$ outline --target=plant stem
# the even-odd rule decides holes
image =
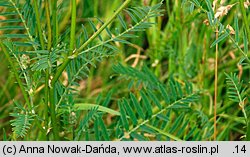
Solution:
[[[45,113],[44,111],[45,115],[45,129],[47,132],[48,128],[48,114],[49,98],[49,77],[50,73],[49,68],[47,68],[45,74],[46,72],[45,81]],[[47,36],[48,40],[47,49],[50,53],[51,46],[52,36],[51,26],[50,17],[49,5],[48,0],[45,0],[45,7],[47,27],[47,31],[48,37]],[[48,136],[47,139],[48,141]]]
[[[55,46],[57,44],[58,40],[58,31],[57,26],[58,28],[57,19],[57,0],[52,0],[52,16],[53,30],[53,45]]]
[[[73,50],[75,49],[75,40],[76,24],[76,0],[72,0],[71,3],[72,7],[71,8],[71,27],[70,42],[70,47],[69,56],[73,54]],[[74,126],[72,126],[72,139],[74,139]]]
[[[52,127],[52,131],[54,136],[54,140],[58,141],[59,139],[60,141],[59,133],[59,129],[57,123],[56,116],[55,105],[55,101],[54,97],[55,89],[52,87],[51,86],[49,93],[50,97],[49,95],[50,99],[50,111],[51,117]]]
[[[53,128],[53,132],[55,140],[59,140],[59,131],[56,120],[56,110],[54,96],[54,87],[55,83],[53,83],[52,85],[51,83],[51,88],[49,93],[50,97],[50,103],[51,119]],[[72,9],[71,26],[70,43],[70,51],[69,56],[73,54],[73,50],[75,45],[75,38],[76,20],[76,0],[72,0],[72,6],[71,11]],[[57,28],[55,31],[56,21],[56,17],[54,17],[56,12],[56,3],[54,0],[53,7],[52,17],[53,21],[53,35],[57,34]],[[57,38],[54,37],[54,44],[57,43]]]
[[[41,48],[44,50],[45,47],[43,38],[42,33],[41,25],[40,16],[38,9],[37,0],[33,0],[35,1],[32,3],[34,3],[34,7],[36,19],[38,32],[39,38],[41,44]]]
[[[177,104],[183,101],[188,100],[188,99],[193,97],[195,95],[199,93],[193,93],[191,94],[190,94],[170,104],[166,107],[160,110],[157,108],[153,109],[153,113],[154,113],[151,117],[151,118],[145,120],[143,119],[138,120],[138,124],[134,127],[135,126],[131,126],[129,130],[125,136],[124,134],[123,136],[119,138],[119,142],[120,141],[124,138],[125,138],[126,135],[129,135],[133,132],[140,128],[141,126],[145,125],[158,115],[162,114],[163,113],[176,104]],[[173,137],[167,136],[171,138]],[[168,135],[170,135],[169,133]],[[176,138],[175,140],[177,140]]]
[[[50,105],[51,119],[53,128],[53,132],[55,140],[59,140],[59,129],[57,125],[55,110],[54,89],[55,84],[56,82],[59,78],[61,74],[64,70],[71,60],[68,55],[68,57],[66,57],[63,63],[59,68],[53,78],[51,82],[51,86],[49,94],[50,96]],[[91,42],[107,27],[116,17],[132,0],[126,0],[122,5],[113,15],[107,22],[103,24],[101,28],[92,35],[80,48],[76,50],[69,53],[70,54],[75,55],[73,56],[77,57],[81,50],[82,50]],[[53,7],[54,8],[53,11],[52,19],[54,19],[53,22],[53,36],[55,32],[54,28],[55,26],[54,21],[56,17],[54,17],[54,12],[55,8]],[[72,13],[73,11],[75,9],[72,9]],[[73,29],[74,32],[74,29],[72,27],[71,30]],[[73,12],[72,15],[74,14]],[[73,18],[72,21],[73,23]],[[71,26],[74,27],[76,26]],[[71,42],[73,42],[72,40]]]
[[[48,140],[47,136],[46,135],[46,131],[39,122],[38,117],[35,118],[35,123],[39,130],[41,131],[42,135],[42,140]],[[39,136],[38,139],[39,140],[40,140]]]
[[[176,141],[183,141],[181,139],[176,136],[162,130],[149,124],[145,124],[146,126],[154,130],[163,135],[172,139]]]
[[[46,72],[45,83],[45,112],[44,110],[45,118],[45,128],[46,132],[48,128],[48,121],[49,117],[48,115],[49,101],[49,83],[48,85],[49,77],[49,71],[47,68]]]
[[[77,57],[82,50],[90,43],[105,29],[118,15],[132,0],[126,0],[120,7],[116,12],[115,10],[115,12],[109,20],[108,18],[108,21],[103,24],[100,29],[95,32],[82,46],[71,53],[69,53],[73,55],[73,57]],[[64,70],[71,60],[69,57],[71,56],[69,56],[65,58],[62,65],[59,67],[51,83],[52,87],[54,85],[59,78],[61,74]]]
[[[80,51],[81,51],[90,43],[106,28],[118,15],[132,0],[126,0],[120,7],[119,9],[118,7],[118,10],[114,12],[114,13],[108,21],[103,24],[101,28],[94,33],[83,45],[79,48],[75,54],[77,56],[79,52]]]
[[[15,67],[14,63],[11,59],[11,58],[4,45],[1,40],[0,45],[0,46],[6,57],[12,69],[18,84],[20,88],[24,98],[29,109],[31,110],[31,105],[29,101],[29,98],[27,94],[20,78],[17,70]]]
[[[70,42],[70,51],[69,55],[72,55],[73,53],[74,48],[75,44],[75,39],[76,23],[76,0],[72,0],[71,2],[72,2],[71,6],[72,4],[71,13],[72,11],[71,20],[71,27]]]
[[[65,31],[65,29],[67,26],[69,19],[70,21],[71,13],[69,12],[67,12],[63,19],[60,23],[59,30],[58,30],[60,34],[62,31]]]
[[[216,123],[217,119],[217,102],[218,86],[218,42],[216,45],[215,60],[215,74],[214,89],[214,140],[216,140],[217,124],[216,125],[217,121]],[[216,32],[216,41],[218,38],[218,27],[217,25]]]
[[[48,40],[47,50],[49,50],[50,52],[51,47],[52,37],[52,33],[51,24],[50,17],[49,4],[48,0],[45,0],[45,8],[46,16],[47,26]]]

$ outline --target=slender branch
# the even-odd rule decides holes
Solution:
[[[166,107],[160,110],[158,108],[155,110],[153,110],[153,114],[154,113],[151,117],[151,118],[145,120],[141,119],[138,122],[137,126],[132,126],[128,132],[120,138],[117,140],[121,141],[124,137],[125,139],[126,135],[130,135],[130,134],[138,129],[142,126],[145,125],[158,115],[162,114],[163,113],[169,109],[171,109],[171,107],[179,103],[181,103],[190,98],[191,98],[197,94],[198,93],[194,93],[187,95],[187,96],[180,99],[176,101],[171,104],[170,104]],[[168,136],[171,138],[173,137]],[[170,135],[169,133],[168,135]],[[176,138],[175,140],[177,140]]]
[[[49,4],[48,0],[45,0],[45,10],[46,14],[47,28],[48,38],[48,42],[47,49],[50,50],[51,49],[52,35],[51,23],[50,18]]]
[[[146,126],[158,132],[163,135],[168,137],[176,141],[183,141],[181,139],[171,134],[160,129],[149,124],[145,124]]]
[[[52,0],[52,16],[53,30],[53,45],[56,45],[58,40],[58,31],[57,26],[58,28],[57,19],[57,0]]]
[[[115,12],[108,21],[104,23],[100,29],[96,31],[97,32],[93,34],[75,53],[75,56],[77,56],[80,51],[81,51],[90,43],[106,28],[118,15],[132,0],[127,0],[120,6],[121,7],[117,9],[119,10],[115,11]]]
[[[244,52],[239,45],[234,39],[230,33],[229,36],[229,37],[231,40],[239,50],[244,56],[247,60],[250,64],[250,61],[248,55],[244,53]],[[205,13],[207,13],[207,10],[206,10],[200,6],[197,6],[195,3],[195,6]],[[243,20],[245,21],[243,22],[248,24],[246,26],[249,26],[248,23],[248,20]],[[248,40],[250,40],[250,34],[249,36],[250,33],[248,33]],[[228,30],[225,28],[222,30],[225,32]],[[244,4],[243,7],[243,12],[245,12],[244,8]],[[249,27],[246,27],[246,29],[249,29]]]
[[[217,119],[217,103],[218,87],[218,42],[216,45],[215,60],[215,74],[214,89],[214,140],[216,140],[217,134],[217,123],[216,125],[217,121],[216,123]],[[218,38],[218,25],[216,28],[216,41]]]
[[[45,130],[48,130],[48,121],[49,117],[48,113],[49,103],[49,78],[50,72],[49,68],[46,69],[45,84],[45,113],[44,111],[45,115]],[[47,36],[48,40],[47,49],[50,53],[51,46],[52,36],[51,26],[50,17],[49,5],[48,0],[45,0],[45,7],[47,27],[47,31],[48,37]],[[48,140],[48,137],[47,138]]]
[[[31,109],[31,105],[29,101],[29,98],[27,94],[20,78],[19,79],[19,75],[17,69],[16,69],[14,64],[12,60],[11,59],[11,58],[4,45],[1,41],[0,43],[0,46],[6,57],[12,69],[18,84],[20,88],[25,100],[27,105],[28,105],[29,109]]]
[[[72,55],[75,44],[75,40],[76,24],[76,0],[72,0],[71,3],[72,1],[72,9],[71,13],[72,11],[71,20],[71,27],[70,42],[70,51],[69,55]]]
[[[34,2],[34,7],[36,19],[38,32],[39,38],[41,45],[41,47],[44,51],[45,46],[42,34],[41,24],[39,11],[38,10],[37,0],[34,0],[33,4]]]
[[[50,81],[49,75],[50,77],[49,67],[46,72],[46,88],[48,88],[50,87],[50,90],[46,89],[48,90],[47,93],[50,103],[50,113],[52,125],[52,131],[54,136],[54,140],[60,140],[59,133],[59,127],[57,123],[56,117],[55,104],[55,97],[54,99],[55,90],[54,85],[52,86],[50,86],[49,81]],[[51,6],[52,4],[52,20],[53,26],[52,30],[53,40],[53,46],[55,46],[57,44],[58,40],[58,31],[57,14],[57,0],[53,0]],[[47,14],[49,15],[48,12]],[[50,35],[51,37],[51,34]]]
[[[54,97],[55,89],[54,87],[55,83],[52,83],[51,86],[51,88],[49,92],[50,104],[50,108],[51,118],[53,129],[54,138],[55,140],[59,140],[59,130],[56,119],[56,108],[55,101]],[[72,55],[75,43],[75,37],[76,19],[76,0],[72,0],[72,4],[71,11],[72,9],[71,27],[70,44],[70,51],[69,55]],[[57,29],[56,12],[56,1],[57,0],[53,1],[53,9],[52,13],[53,25],[53,33],[54,39],[53,41],[55,45],[57,42],[58,37],[57,36]]]
[[[52,127],[52,131],[54,136],[54,140],[58,141],[60,140],[59,133],[59,129],[57,123],[56,117],[55,104],[55,100],[54,96],[55,90],[52,86],[52,89],[51,87],[49,92],[50,102],[50,111],[51,117]]]
[[[229,37],[231,41],[232,41],[237,48],[242,54],[244,56],[248,63],[250,63],[250,62],[248,54],[247,54],[243,51],[239,45],[233,38],[230,34]]]
[[[27,89],[26,89],[30,100],[29,100],[31,108],[30,109],[33,107],[33,98],[32,93],[28,93],[31,92],[32,92],[32,86],[28,74],[25,69],[26,69],[24,63],[22,63],[20,59],[18,57],[13,51],[13,49],[9,47],[6,45],[6,47],[8,47],[9,53],[11,53],[16,60],[20,68],[20,69],[22,72],[25,82],[24,85],[26,82],[27,86]],[[33,109],[32,113],[34,111]]]
[[[48,140],[48,139],[46,135],[46,129],[43,128],[39,121],[39,117],[37,116],[36,115],[35,122],[35,123],[38,128],[42,133],[42,140]],[[37,137],[37,141],[38,140],[41,138]]]
[[[114,40],[118,39],[128,33],[132,31],[141,24],[147,19],[148,19],[149,15],[146,15],[145,17],[133,26],[123,32],[118,35],[111,38],[105,41],[100,43],[100,44],[95,45],[85,50],[80,52],[78,55],[80,55],[84,53],[88,52],[97,48],[111,42],[116,41]]]
[[[76,4],[76,0],[71,0],[71,6],[72,4],[71,11],[71,27],[70,42],[70,48],[69,55],[72,55],[73,53],[73,51],[75,47],[75,41],[76,25],[76,6],[77,8]],[[74,126],[72,126],[72,139],[74,139]],[[56,106],[55,109],[56,111]]]
[[[46,70],[45,83],[45,92],[44,90],[45,94],[45,105],[44,103],[45,107],[44,113],[45,115],[45,128],[46,132],[48,129],[48,125],[49,115],[48,116],[49,112],[48,114],[49,104],[49,69]]]

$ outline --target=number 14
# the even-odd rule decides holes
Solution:
[[[246,153],[246,148],[244,144],[241,148],[239,145],[237,145],[235,146],[236,150],[236,154],[237,153],[241,152]]]

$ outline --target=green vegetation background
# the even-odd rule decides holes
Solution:
[[[149,19],[156,24],[142,32],[135,33],[140,37],[128,39],[128,41],[134,44],[114,43],[117,48],[117,53],[99,62],[95,61],[96,67],[90,66],[88,77],[83,77],[77,81],[78,86],[71,87],[77,90],[71,98],[75,104],[83,103],[88,104],[99,104],[115,111],[121,111],[117,103],[124,98],[133,98],[130,93],[134,93],[139,102],[140,98],[140,90],[150,90],[150,88],[143,88],[143,84],[137,83],[138,79],[126,79],[131,76],[120,74],[126,78],[121,78],[113,66],[118,65],[131,66],[138,70],[135,73],[142,71],[146,74],[148,69],[162,84],[168,86],[169,80],[173,79],[180,85],[185,88],[186,82],[189,82],[192,86],[193,91],[199,91],[199,97],[196,101],[189,104],[194,112],[183,111],[180,109],[173,109],[173,112],[166,112],[165,117],[157,117],[161,120],[168,122],[164,128],[162,122],[154,120],[153,124],[145,128],[133,135],[127,134],[125,130],[123,135],[129,140],[214,140],[214,101],[215,79],[215,56],[216,48],[210,46],[216,39],[216,32],[206,20],[208,18],[207,14],[197,7],[195,1],[165,0],[161,7],[163,9],[162,16]],[[217,86],[218,90],[217,99],[216,140],[244,140],[246,134],[247,126],[242,110],[238,102],[231,101],[229,97],[225,73],[229,74],[229,78],[234,76],[230,73],[236,73],[235,77],[242,81],[242,86],[246,88],[244,92],[244,108],[249,115],[249,79],[250,75],[249,64],[238,64],[241,60],[243,56],[231,40],[223,38],[218,44],[218,81]],[[1,51],[0,56],[1,65],[0,70],[0,139],[5,140],[44,140],[43,136],[34,119],[24,137],[17,137],[13,133],[11,122],[14,118],[9,114],[15,112],[15,100],[20,104],[24,104],[23,96],[13,74],[10,69],[6,56]],[[83,0],[77,2],[76,36],[82,32],[81,27],[82,24],[87,25],[89,20],[97,21],[95,17],[99,18],[104,22],[113,14],[115,10],[121,6],[122,0]],[[61,126],[60,133],[61,140],[73,140],[74,129],[79,131],[79,126],[84,118],[90,111],[85,110],[69,113],[70,116],[65,119],[59,115],[57,117]],[[239,46],[244,50],[243,38],[246,26],[243,22],[241,8],[238,0],[227,0],[222,6],[237,3],[220,20],[225,27],[229,25],[233,27],[235,32],[235,16],[238,16],[239,34]],[[64,34],[70,27],[70,1],[57,1],[61,8],[57,10],[60,34]],[[44,84],[39,84],[35,90],[34,102],[37,107],[35,110],[42,116],[44,108]],[[124,122],[118,121],[114,115],[109,113],[102,116],[103,121],[110,136],[115,132],[117,123]],[[133,0],[129,6],[152,6],[160,2],[156,0]],[[96,138],[93,129],[86,134],[82,133],[78,140],[107,140],[107,138]],[[112,28],[121,28],[122,24],[116,19],[112,24]],[[209,10],[205,0],[198,1],[204,9]],[[94,128],[95,118],[88,122],[88,128]],[[131,17],[125,14],[124,18],[128,25],[131,21]],[[68,77],[63,73],[60,80],[67,83]],[[51,141],[54,139],[50,129],[47,134]],[[247,14],[247,20],[250,21],[249,13],[249,9],[245,9]],[[91,26],[86,26],[86,30],[92,32]],[[117,140],[117,137],[112,137],[108,140]],[[41,13],[44,14],[44,8],[41,8]],[[229,35],[234,39],[236,34]],[[67,125],[60,121],[68,121]],[[73,116],[70,114],[76,114],[77,118]],[[95,26],[100,29],[100,24]],[[160,100],[161,105],[165,103]],[[146,65],[147,70],[143,69]],[[130,121],[129,126],[133,125]],[[5,10],[0,8],[1,12]],[[76,118],[73,120],[69,118]],[[44,25],[41,26],[45,29]]]

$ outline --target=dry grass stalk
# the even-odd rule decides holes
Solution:
[[[250,4],[249,0],[245,1],[247,2],[244,2],[244,6],[247,10],[248,8],[250,5]]]
[[[229,11],[233,6],[237,4],[238,3],[233,3],[235,4],[224,6],[220,6],[217,10],[215,14],[215,18],[223,17],[223,16],[227,15]]]
[[[229,28],[230,34],[235,35],[235,31],[231,25],[230,27],[229,23],[226,27],[228,30]]]

